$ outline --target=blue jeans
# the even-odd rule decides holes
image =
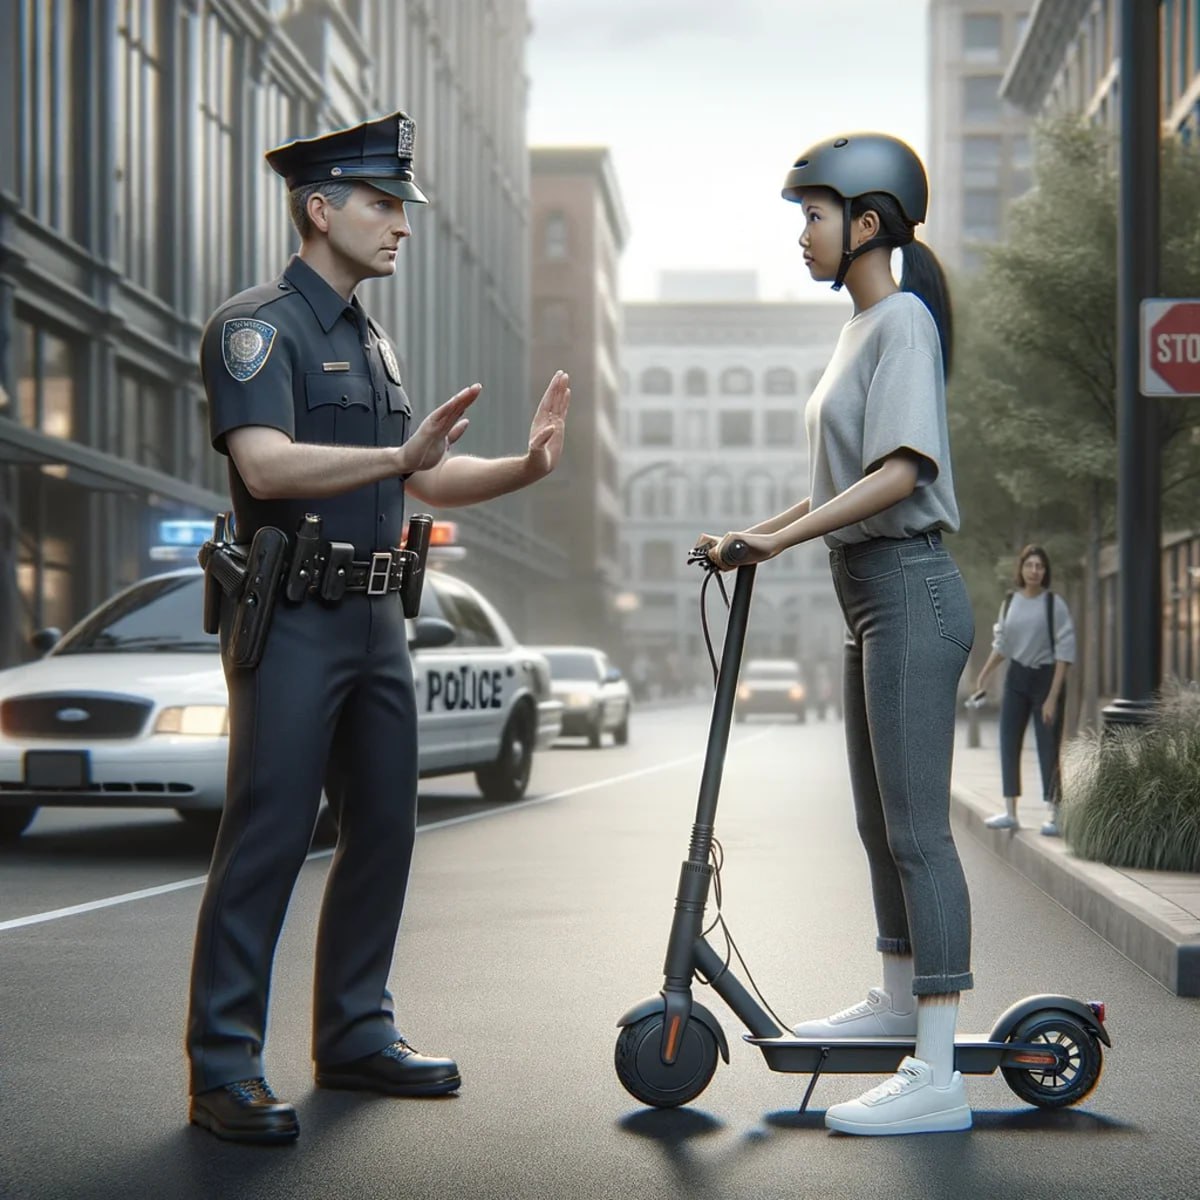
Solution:
[[[1025,731],[1032,715],[1045,801],[1051,804],[1058,804],[1060,792],[1060,750],[1063,732],[1064,698],[1060,695],[1054,723],[1047,725],[1042,716],[1042,709],[1049,694],[1056,668],[1055,663],[1033,669],[1011,659],[1008,665],[1002,697],[999,734],[1002,772],[1002,792],[1005,797],[1020,797],[1022,789],[1020,763]]]
[[[869,860],[880,952],[914,955],[914,995],[951,994],[974,986],[970,966],[970,899],[948,819],[957,686],[974,638],[974,617],[962,577],[936,532],[907,539],[880,539],[834,548],[830,553],[832,576],[847,626],[844,667],[845,726],[851,779],[859,832]]]

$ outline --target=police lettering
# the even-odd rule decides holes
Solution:
[[[479,709],[498,709],[503,707],[503,672],[499,670],[475,670],[464,664],[456,670],[429,671],[426,704],[426,712],[439,708],[449,711],[463,711]]]

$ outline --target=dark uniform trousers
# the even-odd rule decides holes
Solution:
[[[227,797],[198,921],[186,1039],[194,1093],[261,1074],[272,959],[288,902],[310,842],[323,786],[340,823],[338,841],[326,885],[316,952],[313,1055],[324,1066],[373,1054],[397,1038],[387,981],[413,848],[417,776],[416,715],[404,620],[398,593],[383,595],[347,594],[334,606],[311,596],[297,606],[279,596],[261,661],[254,670],[231,666],[227,650],[233,604],[222,613],[222,645],[230,705]],[[301,258],[293,258],[279,280],[240,292],[214,313],[202,338],[201,355],[214,447],[227,452],[226,434],[244,425],[273,427],[295,441],[358,446],[400,446],[406,438],[411,410],[392,349],[355,300],[347,301]],[[324,537],[351,544],[360,562],[400,537],[405,486],[399,477],[322,499],[255,498],[230,459],[230,485],[240,538],[246,542],[264,525],[292,534],[306,512],[322,515]]]
[[[399,595],[384,596],[348,595],[334,608],[312,598],[297,607],[279,598],[261,662],[255,670],[233,667],[225,653],[232,610],[222,613],[222,648],[231,709],[227,799],[199,917],[188,1022],[188,1045],[193,1093],[263,1074],[262,1057],[273,955],[294,883],[307,854],[323,784],[340,829],[321,908],[315,963],[313,1057],[324,1066],[373,1054],[399,1037],[387,983],[414,844],[417,776],[416,713],[411,665]]]

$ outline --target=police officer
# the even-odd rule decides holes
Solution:
[[[293,535],[306,512],[322,517],[323,537],[355,547],[349,589],[335,604],[310,595],[297,604],[278,596],[260,661],[254,668],[237,665],[230,646],[231,600],[221,610],[221,640],[230,707],[228,790],[196,931],[187,1034],[191,1076],[191,1121],[226,1139],[287,1142],[299,1135],[295,1110],[275,1097],[264,1078],[262,1056],[273,953],[292,888],[307,853],[323,786],[338,817],[338,841],[325,888],[316,947],[313,1048],[317,1085],[416,1097],[452,1092],[461,1084],[456,1062],[419,1054],[398,1031],[387,983],[414,844],[417,777],[416,708],[396,567],[406,491],[435,507],[476,503],[522,487],[550,473],[560,458],[570,394],[566,375],[555,374],[535,414],[525,455],[491,461],[446,453],[467,427],[466,412],[482,390],[476,383],[437,408],[414,429],[395,351],[354,295],[362,279],[393,275],[400,244],[410,234],[404,204],[427,202],[413,179],[414,123],[397,111],[366,124],[278,147],[265,158],[286,183],[302,247],[279,278],[243,292],[221,305],[204,330],[201,357],[214,448],[226,455],[239,544],[267,525]]]

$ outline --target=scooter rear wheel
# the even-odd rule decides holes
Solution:
[[[1059,1071],[1041,1071],[1001,1066],[1001,1071],[1010,1088],[1022,1099],[1041,1108],[1061,1108],[1078,1103],[1094,1089],[1102,1072],[1102,1051],[1096,1036],[1077,1018],[1060,1011],[1043,1011],[1029,1016],[1016,1027],[1008,1040],[1016,1042],[1043,1043],[1056,1047],[1065,1053],[1067,1063]]]
[[[719,1050],[714,1034],[702,1023],[694,1018],[689,1019],[683,1033],[675,1061],[668,1065],[661,1060],[664,1015],[659,1011],[621,1029],[616,1043],[615,1065],[618,1078],[629,1093],[645,1104],[661,1108],[668,1108],[686,1104],[702,1093],[709,1083],[716,1068]]]

